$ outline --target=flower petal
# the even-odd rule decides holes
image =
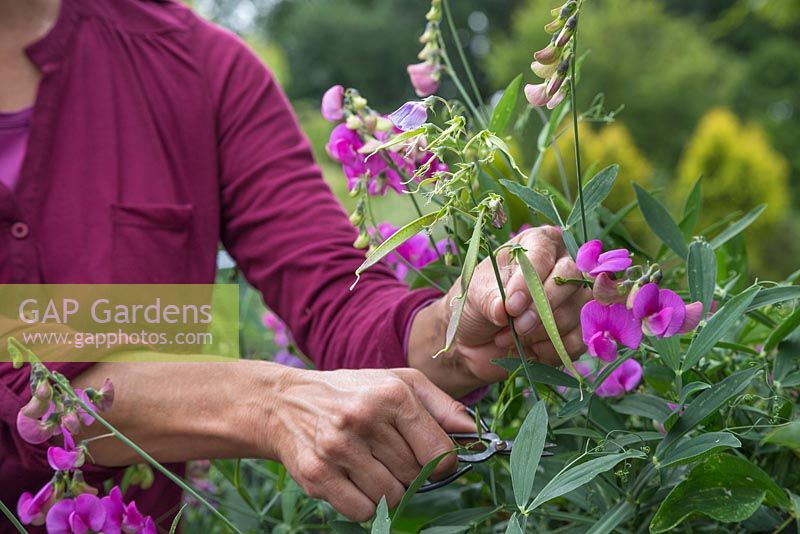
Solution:
[[[673,312],[670,322],[664,333],[664,337],[670,337],[678,333],[684,321],[686,305],[680,296],[672,290],[666,289],[662,289],[659,293],[659,306],[662,308],[672,308]]]
[[[649,335],[659,338],[669,337],[666,334],[672,320],[674,313],[674,309],[669,307],[662,309],[658,312],[645,318],[643,322],[643,330]]]
[[[396,127],[403,131],[410,131],[418,128],[427,122],[428,116],[428,108],[424,103],[416,101],[406,103],[389,115],[389,118]]]
[[[603,332],[597,332],[590,340],[587,344],[588,352],[604,361],[609,362],[614,361],[618,354],[616,343]]]
[[[659,304],[659,290],[657,284],[653,283],[648,283],[641,287],[636,294],[634,300],[632,309],[633,315],[636,319],[641,320],[660,311]]]
[[[322,117],[331,122],[336,122],[342,119],[344,115],[342,106],[343,102],[344,88],[340,85],[334,85],[325,92],[322,99],[321,108]]]
[[[529,84],[525,86],[524,91],[527,101],[533,106],[544,106],[550,98],[547,94],[546,83],[536,84],[537,85]]]
[[[597,266],[599,257],[602,251],[602,242],[599,240],[592,240],[581,246],[578,251],[576,257],[576,265],[578,269],[587,274]]]
[[[100,499],[94,495],[88,494],[81,494],[75,500],[75,511],[92,530],[98,532],[102,529],[106,519],[106,511],[102,504]]]
[[[587,346],[590,340],[596,333],[605,331],[608,320],[609,307],[602,304],[594,300],[586,303],[582,308],[580,316],[583,340]]]
[[[48,534],[71,534],[72,530],[69,519],[70,515],[74,512],[74,501],[71,499],[63,499],[53,505],[47,514],[46,519],[46,526]]]
[[[27,417],[21,412],[19,412],[17,418],[16,424],[17,430],[22,439],[31,444],[40,444],[46,442],[53,434],[53,426],[44,422],[39,419],[34,419]]]
[[[694,302],[685,306],[685,314],[683,322],[678,332],[682,334],[690,332],[696,328],[702,319],[703,305],[701,302]]]
[[[638,348],[641,343],[643,335],[640,321],[636,319],[632,313],[622,304],[613,304],[609,310],[609,331],[616,340],[632,350]]]

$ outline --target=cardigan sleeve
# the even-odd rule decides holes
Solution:
[[[209,44],[197,48],[207,54],[202,62],[208,70],[209,89],[216,110],[220,163],[220,185],[223,243],[249,280],[264,296],[265,303],[287,323],[300,349],[315,361],[320,369],[351,368],[381,368],[406,366],[405,337],[414,313],[440,293],[433,290],[410,291],[385,265],[379,265],[364,273],[354,290],[349,289],[355,280],[354,272],[366,256],[351,245],[358,235],[324,180],[284,93],[262,63],[233,35],[209,25],[203,35]]]

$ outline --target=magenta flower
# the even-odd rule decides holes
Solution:
[[[74,499],[65,499],[55,504],[47,514],[46,523],[48,534],[84,534],[90,531],[101,532],[106,520],[106,512],[99,498],[90,494],[83,494]]]
[[[322,98],[321,109],[322,116],[327,120],[331,122],[338,122],[344,117],[343,104],[344,87],[340,85],[334,85],[325,92]]]
[[[647,335],[663,338],[670,337],[684,330],[688,331],[695,328],[700,319],[696,317],[696,305],[692,309],[692,315],[686,323],[686,306],[680,296],[668,289],[659,289],[656,283],[649,283],[639,289],[634,298],[632,310],[635,317],[642,322],[642,328]],[[702,303],[699,310],[702,314]]]
[[[424,62],[422,63],[407,65],[407,71],[409,75],[411,83],[419,97],[423,98],[431,95],[437,91],[439,87],[440,73],[440,65],[432,62]]]
[[[437,252],[431,248],[430,240],[424,233],[420,233],[407,240],[386,256],[384,261],[391,267],[399,280],[404,280],[410,270],[409,266],[401,258],[417,269],[421,269],[430,263],[437,259]],[[397,231],[397,227],[385,222],[378,225],[377,230],[385,241],[387,239]],[[447,242],[437,243],[437,249],[441,252],[447,248]],[[370,229],[371,235],[374,231]]]
[[[525,85],[524,91],[526,98],[531,105],[537,107],[545,105],[551,98],[547,93],[547,82],[536,84],[537,85],[529,84]]]
[[[586,243],[579,248],[576,258],[576,265],[583,272],[595,277],[602,273],[614,273],[626,270],[632,263],[629,251],[625,249],[617,249],[602,253],[602,242],[599,240],[593,240]]]
[[[427,122],[428,114],[428,108],[423,102],[415,101],[406,103],[389,115],[391,122],[399,129],[403,131],[410,131],[418,128]]]
[[[18,413],[16,423],[17,431],[24,441],[33,444],[40,444],[45,442],[53,436],[55,432],[56,425],[51,416],[53,412],[53,407],[51,402],[51,406],[45,414],[40,418],[32,418],[28,417],[21,411]]]
[[[690,332],[696,328],[702,319],[703,313],[703,304],[700,302],[694,302],[685,306],[685,315],[683,323],[678,333],[682,334]]]
[[[617,398],[637,388],[641,382],[643,371],[642,367],[635,359],[628,359],[619,366],[604,380],[602,384],[595,389],[595,394],[601,397],[608,398]],[[594,372],[596,366],[589,362],[575,362],[576,371],[593,383],[606,366],[602,365]]]
[[[280,350],[273,356],[272,361],[279,364],[290,367],[301,369],[303,369],[307,367],[304,361],[287,350],[285,349]]]
[[[51,480],[37,492],[35,496],[29,492],[25,492],[20,496],[17,506],[17,514],[21,522],[26,525],[31,524],[35,526],[40,526],[45,524],[46,514],[55,501],[55,487]]]
[[[100,500],[103,507],[106,513],[105,521],[102,527],[103,534],[120,534],[124,532],[126,534],[157,534],[157,530],[151,517],[146,517],[141,514],[133,501],[126,505],[123,500],[122,493],[117,485],[110,491],[108,496],[104,497]]]
[[[429,163],[428,169],[422,175],[423,178],[433,178],[438,173],[449,171],[449,167],[432,153],[426,151],[419,161],[419,166],[421,167]]]
[[[622,285],[620,281],[612,279],[607,273],[603,272],[598,275],[594,282],[592,289],[593,298],[599,302],[606,305],[617,303],[626,303],[626,296],[622,290]]]
[[[615,304],[607,306],[593,300],[584,305],[580,316],[584,343],[586,344],[589,354],[607,362],[613,361],[617,356],[617,342],[631,349],[639,348],[643,335],[640,323],[624,304]]]
[[[64,439],[64,448],[58,447],[49,447],[47,453],[48,463],[55,471],[70,471],[81,467],[85,461],[85,448],[81,446],[76,447],[72,436],[66,428],[62,428],[62,432]]]
[[[287,326],[276,315],[271,312],[266,312],[262,317],[262,322],[267,329],[273,332],[273,342],[280,347],[286,347],[290,344],[290,340]]]

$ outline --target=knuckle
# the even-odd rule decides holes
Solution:
[[[384,399],[388,402],[395,405],[407,405],[412,399],[414,395],[409,385],[400,378],[393,378],[385,383],[381,389]]]
[[[400,487],[396,486],[396,487],[391,488],[385,496],[387,501],[389,508],[393,508],[397,507],[402,499],[404,491]]]
[[[347,453],[347,447],[345,438],[340,431],[332,429],[327,430],[322,430],[318,431],[316,441],[316,447],[319,454],[324,458],[336,458],[342,456]]]
[[[301,480],[301,484],[311,498],[323,498],[324,490],[328,482],[332,477],[332,471],[326,462],[319,459],[313,459],[305,461],[300,469],[299,477]]]

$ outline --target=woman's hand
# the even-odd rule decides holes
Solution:
[[[462,406],[440,390],[419,372],[411,369],[320,372],[294,370],[287,372],[286,381],[275,399],[264,437],[264,447],[274,452],[270,455],[282,462],[299,485],[312,497],[326,500],[345,516],[356,521],[365,521],[372,517],[381,498],[385,495],[390,508],[398,504],[407,486],[414,480],[426,463],[453,448],[453,443],[444,432],[475,432],[475,425]],[[440,478],[454,471],[456,464],[455,455],[450,455],[440,462],[432,478]]]
[[[518,264],[512,260],[509,248],[504,248],[496,256],[507,299],[503,305],[493,267],[488,258],[478,265],[474,274],[457,334],[452,349],[434,360],[430,357],[444,345],[446,328],[451,312],[451,303],[460,293],[460,280],[456,282],[446,296],[418,313],[413,323],[409,344],[409,365],[422,371],[441,388],[456,396],[463,395],[481,386],[505,379],[507,374],[503,368],[492,363],[493,359],[503,358],[515,350],[508,319],[510,314],[528,357],[555,366],[561,362],[537,314]],[[522,232],[511,241],[524,247],[543,284],[566,348],[573,357],[579,356],[584,350],[580,327],[580,309],[592,295],[588,289],[571,284],[557,285],[556,278],[580,278],[581,274],[567,253],[559,228],[544,226]]]

